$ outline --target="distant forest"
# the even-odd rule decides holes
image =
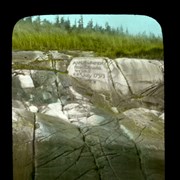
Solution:
[[[31,17],[27,17],[22,19],[17,22],[14,28],[12,40],[13,40],[13,50],[60,50],[58,51],[67,50],[73,50],[94,51],[97,55],[102,56],[106,56],[111,58],[124,57],[132,57],[154,59],[163,59],[163,41],[161,37],[157,37],[153,34],[148,35],[147,36],[145,32],[140,34],[134,35],[129,34],[128,29],[123,29],[123,26],[116,28],[112,28],[107,21],[103,27],[94,23],[92,19],[88,22],[86,26],[84,25],[83,16],[80,16],[80,18],[72,24],[71,24],[69,19],[65,19],[64,17],[55,16],[54,22],[51,22],[45,19],[41,20],[40,16],[37,16],[33,21]]]

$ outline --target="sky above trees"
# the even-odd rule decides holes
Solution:
[[[75,22],[76,24],[82,15],[83,18],[84,27],[85,26],[92,20],[94,25],[98,24],[99,25],[103,27],[108,23],[112,28],[119,28],[123,27],[123,29],[128,31],[131,34],[142,34],[144,33],[148,35],[151,34],[155,34],[153,35],[162,37],[162,30],[160,24],[154,19],[150,17],[141,15],[109,15],[111,14],[105,15],[83,15],[78,14],[74,15],[70,14],[69,15],[44,15],[40,16],[40,19],[43,21],[45,19],[51,22],[55,22],[57,16],[60,18],[62,18],[62,16],[65,20],[69,19],[71,25],[73,25]],[[38,16],[33,16],[32,19],[36,19],[37,17]]]

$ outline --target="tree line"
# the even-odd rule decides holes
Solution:
[[[119,28],[113,28],[106,22],[103,27],[99,25],[91,19],[85,26],[84,20],[82,15],[79,19],[72,23],[68,18],[66,19],[63,17],[55,16],[54,21],[49,21],[46,19],[41,19],[41,16],[36,16],[34,17],[26,17],[17,22],[14,28],[12,40],[13,44],[13,49],[16,50],[22,49],[25,50],[47,50],[51,49],[56,50],[74,50],[93,51],[99,56],[103,56],[112,58],[119,57],[135,57],[140,58],[159,59],[163,59],[163,42],[161,37],[156,37],[154,34],[148,35],[145,33],[135,35],[131,35],[128,30],[124,30],[122,26]]]
[[[63,17],[55,16],[54,22],[51,22],[46,19],[41,20],[41,18],[42,17],[38,16],[33,20],[34,19],[30,16],[22,19],[18,22],[18,25],[31,25],[34,29],[36,31],[41,31],[43,27],[44,28],[49,29],[55,27],[53,28],[58,28],[62,31],[69,32],[67,33],[74,32],[96,32],[112,34],[117,35],[129,35],[128,29],[124,29],[122,25],[120,27],[116,28],[111,27],[107,21],[104,25],[104,27],[98,24],[99,23],[94,23],[92,19],[88,22],[86,26],[84,24],[84,20],[82,14],[78,20],[75,20],[74,24],[71,24],[70,20]],[[142,34],[145,35],[145,32]],[[153,34],[150,35],[153,36]]]

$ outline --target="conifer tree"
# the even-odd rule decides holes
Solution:
[[[78,21],[78,28],[82,30],[84,25],[83,22],[83,16],[81,15],[79,20]]]

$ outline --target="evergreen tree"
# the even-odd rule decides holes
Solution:
[[[60,25],[60,23],[59,16],[57,16],[55,17],[55,21],[54,25],[57,27],[61,26]]]
[[[105,24],[105,31],[109,33],[111,32],[111,28],[109,24],[108,23],[107,21]]]
[[[42,22],[42,25],[47,26],[51,26],[52,24],[46,19],[45,18]]]
[[[40,16],[37,16],[35,20],[33,22],[34,29],[39,32],[41,27],[41,21]]]
[[[60,22],[60,27],[64,27],[64,21],[65,23],[64,17],[61,17]]]
[[[98,32],[103,32],[103,28],[96,23],[95,27],[94,25],[94,30]]]
[[[68,32],[70,30],[71,26],[70,27],[70,22],[69,18],[65,21],[64,22],[64,27]]]
[[[91,19],[87,24],[86,29],[91,30],[93,29],[93,20]]]
[[[75,19],[74,23],[70,29],[70,31],[76,31],[77,29],[77,24],[76,19]]]
[[[41,23],[41,21],[40,16],[37,16],[33,23],[40,25]]]
[[[42,22],[41,26],[44,28],[42,29],[46,31],[47,29],[48,32],[52,29],[53,25],[54,24],[50,23],[47,19],[44,19]]]
[[[123,33],[124,32],[123,27],[121,24],[120,31],[121,32]]]
[[[122,25],[121,24],[120,29],[118,27],[119,31],[120,32],[118,33],[123,35],[124,34],[124,30]]]
[[[78,27],[79,29],[83,29],[83,16],[81,15],[79,20],[78,21]]]

